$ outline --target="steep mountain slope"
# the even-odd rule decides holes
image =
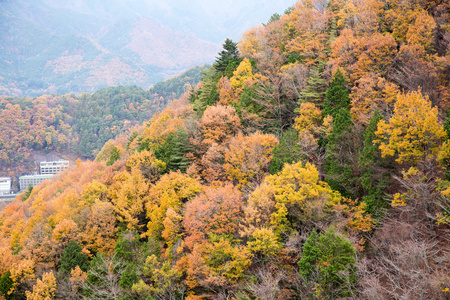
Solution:
[[[284,14],[246,32],[238,44],[227,40],[215,63],[204,74],[199,85],[175,101],[135,131],[107,142],[94,161],[77,162],[77,166],[21,195],[0,213],[0,284],[4,297],[41,299],[46,295],[57,298],[102,298],[105,294],[127,299],[246,300],[261,299],[425,299],[448,300],[450,293],[450,85],[450,5],[449,1],[395,0],[302,0]],[[131,108],[120,107],[123,98],[119,94],[117,113],[129,114]]]

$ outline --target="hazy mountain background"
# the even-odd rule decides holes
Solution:
[[[285,0],[273,1],[203,1],[107,0],[78,0],[72,1],[50,0],[2,0],[0,4],[0,94],[15,96],[37,96],[43,94],[57,94],[91,92],[107,86],[135,84],[145,88],[196,65],[212,62],[226,37],[237,41],[245,30],[268,20],[273,13],[281,13],[294,3]]]

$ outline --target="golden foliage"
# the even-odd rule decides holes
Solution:
[[[438,119],[438,111],[436,107],[432,108],[428,97],[423,97],[420,92],[412,92],[407,94],[398,94],[397,101],[395,104],[393,115],[387,124],[383,119],[378,124],[378,128],[376,132],[377,139],[373,142],[378,144],[383,157],[396,155],[396,160],[399,164],[406,162],[416,163],[423,159],[429,158],[433,158],[437,155],[443,140],[447,135],[444,130]]]
[[[146,180],[138,169],[133,168],[130,173],[124,171],[116,175],[114,182],[108,191],[108,195],[111,200],[116,217],[119,223],[122,223],[129,230],[139,230],[144,226],[140,222],[139,216],[144,213],[144,206],[147,200],[147,195],[149,190],[149,186]]]
[[[278,240],[277,236],[272,229],[268,228],[262,228],[260,229],[256,229],[251,236],[247,244],[248,248],[252,256],[258,255],[262,255],[270,257],[276,257],[279,253],[282,247],[281,243]]]
[[[196,244],[191,254],[187,255],[187,285],[191,288],[198,286],[202,286],[208,288],[212,291],[217,287],[223,287],[230,286],[236,283],[239,279],[243,277],[245,271],[251,262],[247,248],[241,246],[235,245],[226,238],[213,236],[210,241],[202,244]]]
[[[243,202],[241,193],[235,187],[230,184],[224,186],[215,188],[205,188],[204,192],[198,195],[192,200],[187,203],[183,223],[188,235],[185,240],[188,248],[192,249],[194,245],[207,239],[208,234],[225,235],[236,235],[239,221],[242,216],[242,210]]]
[[[97,199],[94,204],[90,209],[90,214],[86,226],[82,235],[82,240],[86,245],[87,249],[93,252],[99,252],[106,255],[112,253],[116,242],[115,235],[115,218],[113,214],[114,210],[112,204],[108,202],[103,202]]]
[[[247,206],[244,210],[246,216],[243,227],[243,234],[252,235],[255,231],[264,226],[271,228],[278,236],[283,233],[288,233],[301,224],[304,226],[311,226],[311,224],[327,223],[333,206],[340,202],[341,198],[340,194],[334,191],[324,182],[319,181],[319,172],[313,164],[299,162],[291,165],[287,164],[280,173],[266,177],[265,182],[253,192],[249,199]],[[295,225],[291,220],[296,220]]]
[[[151,187],[148,194],[149,200],[146,204],[146,215],[150,220],[147,225],[147,236],[154,236],[158,238],[162,238],[162,234],[165,229],[164,221],[167,216],[167,212],[169,208],[178,214],[181,210],[182,204],[194,198],[196,194],[202,191],[202,186],[194,179],[186,175],[179,172],[171,172],[161,177],[161,179],[152,187]]]
[[[273,149],[278,144],[278,140],[274,135],[257,132],[245,137],[242,133],[241,133],[231,139],[230,140],[227,147],[224,152],[224,167],[229,179],[236,182],[241,188],[252,182],[260,183],[268,171],[273,154]]]
[[[27,300],[50,300],[54,299],[56,288],[56,279],[51,271],[48,273],[44,273],[42,277],[42,280],[38,279],[35,286],[33,286],[33,290],[32,292],[26,291]]]

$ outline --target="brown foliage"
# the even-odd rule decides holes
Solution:
[[[236,235],[239,221],[242,216],[242,209],[243,203],[242,196],[238,189],[229,184],[216,188],[206,188],[205,191],[186,204],[185,218],[183,224],[189,236],[186,239],[187,246],[192,250],[195,243],[206,240],[209,234],[224,235]]]
[[[226,106],[219,105],[213,106],[207,108],[204,113],[200,121],[200,129],[202,133],[203,137],[203,144],[207,146],[215,142],[220,144],[234,135],[238,132],[241,126],[240,120],[236,113],[236,110],[230,106]]]

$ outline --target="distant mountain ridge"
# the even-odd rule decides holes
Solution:
[[[63,12],[59,15],[43,3],[28,8],[25,1],[18,1],[8,7],[9,1],[0,4],[3,8],[0,26],[6,34],[0,36],[0,94],[15,96],[37,96],[43,94],[55,94],[91,92],[107,86],[136,84],[145,88],[168,77],[175,75],[190,67],[212,61],[220,46],[199,39],[191,35],[174,31],[144,17],[102,25],[98,20],[93,20],[80,14]],[[37,16],[40,12],[45,19],[55,19],[59,17],[63,28],[59,28],[52,22],[45,23]],[[79,31],[70,24],[82,23],[82,19],[92,23],[90,31],[81,25]],[[20,2],[31,12],[14,15],[7,11],[19,11]],[[73,20],[62,20],[71,15]]]
[[[12,96],[38,96],[44,94],[57,94],[91,92],[112,85],[128,85],[135,84],[145,88],[194,66],[213,62],[223,40],[227,36],[239,37],[244,29],[249,27],[248,22],[258,22],[256,17],[264,9],[259,5],[249,2],[245,5],[237,1],[223,4],[211,3],[206,4],[200,1],[182,1],[173,6],[168,2],[135,0],[131,1],[116,0],[107,2],[98,0],[88,1],[84,0],[66,1],[44,0],[5,0],[0,2],[0,94]],[[262,2],[267,5],[265,19],[273,13],[274,4],[288,1]],[[244,12],[238,10],[253,11],[245,19],[239,16]],[[284,10],[288,5],[280,5],[279,10]]]

